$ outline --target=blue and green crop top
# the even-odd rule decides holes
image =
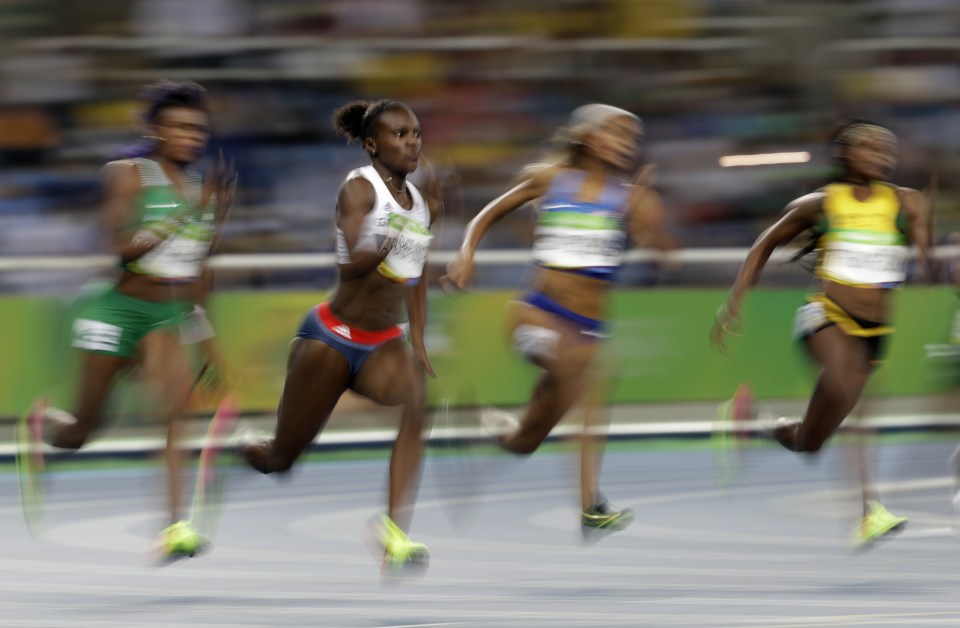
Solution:
[[[555,175],[538,208],[534,233],[533,257],[535,263],[541,267],[571,272],[613,282],[622,263],[628,240],[626,212],[631,189],[626,183],[618,179],[607,179],[596,200],[589,202],[577,200],[586,176],[585,172],[561,168]]]

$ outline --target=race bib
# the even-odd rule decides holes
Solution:
[[[138,266],[144,273],[155,277],[167,279],[194,279],[200,276],[203,262],[210,247],[210,241],[200,241],[175,235],[168,238],[138,260]]]
[[[563,268],[617,267],[621,265],[626,243],[626,235],[621,231],[587,231],[559,228],[539,228],[534,241],[533,250],[533,258],[539,264],[546,267]]]
[[[200,276],[204,262],[208,254],[211,245],[212,229],[203,224],[189,224],[167,238],[137,260],[135,267],[138,272],[162,279],[181,280],[193,280]]]
[[[905,281],[908,252],[905,246],[865,244],[842,241],[830,241],[822,257],[820,271],[826,278],[857,285],[880,285],[889,286],[901,284]]]
[[[388,237],[395,237],[395,241],[390,251],[378,267],[378,271],[384,276],[396,281],[406,283],[418,280],[422,274],[429,253],[429,249],[433,236],[426,227],[401,215],[392,214],[388,221],[387,229]]]
[[[390,252],[380,265],[378,269],[383,275],[396,281],[407,282],[421,277],[428,255],[433,235],[404,231],[397,238]]]
[[[537,221],[533,249],[533,258],[540,266],[559,268],[617,267],[621,265],[627,241],[620,215],[553,210],[541,214]]]

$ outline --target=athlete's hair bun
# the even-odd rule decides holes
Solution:
[[[364,117],[371,104],[367,101],[359,100],[349,102],[335,110],[332,117],[334,128],[338,134],[347,138],[348,142],[354,142],[364,139]]]
[[[383,99],[372,102],[359,100],[350,102],[336,110],[333,115],[333,124],[338,134],[345,136],[349,142],[362,141],[368,137],[375,123],[384,112],[400,109],[410,111],[409,107],[404,103],[396,100]]]

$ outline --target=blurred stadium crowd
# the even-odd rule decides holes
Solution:
[[[830,172],[824,141],[834,119],[848,115],[877,118],[901,136],[901,165],[896,182],[924,189],[931,172],[940,172],[937,228],[943,240],[957,222],[957,149],[960,135],[960,4],[953,0],[332,0],[323,3],[297,0],[0,0],[0,218],[0,255],[74,255],[103,250],[97,222],[99,166],[116,147],[138,139],[135,96],[142,85],[158,78],[191,79],[206,85],[215,101],[215,144],[235,159],[241,175],[240,195],[220,252],[276,253],[332,251],[333,196],[347,169],[367,162],[360,150],[333,136],[330,111],[350,98],[396,98],[411,104],[424,126],[424,151],[448,183],[447,216],[437,244],[448,251],[459,244],[463,224],[507,186],[573,108],[588,101],[608,102],[638,113],[647,125],[646,159],[659,165],[658,181],[678,236],[687,247],[745,246],[798,194],[816,187]],[[809,163],[721,169],[723,155],[809,150]],[[493,234],[489,244],[503,249],[528,246],[532,223],[521,216]],[[37,291],[44,282],[33,272],[0,273],[0,291]],[[297,286],[312,275],[291,272],[288,280]]]

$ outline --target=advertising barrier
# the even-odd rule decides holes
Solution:
[[[742,381],[749,381],[760,398],[803,398],[809,395],[812,379],[811,366],[791,334],[794,311],[805,301],[802,290],[759,289],[750,293],[743,312],[742,337],[730,337],[728,357],[712,350],[708,339],[714,313],[727,294],[721,289],[620,289],[611,297],[610,338],[603,344],[602,363],[612,376],[611,401],[615,403],[682,402],[723,399]],[[438,292],[431,296],[427,343],[438,379],[430,381],[430,400],[435,403],[444,396],[454,404],[518,405],[526,402],[538,371],[511,353],[503,322],[503,307],[516,292],[499,291],[448,297]],[[322,293],[228,292],[213,295],[209,310],[222,350],[239,379],[242,408],[245,412],[273,412],[282,387],[288,344],[308,309],[324,297]],[[7,296],[0,298],[0,322],[5,356],[0,365],[0,417],[18,416],[39,392],[52,395],[54,403],[69,405],[78,376],[75,357],[69,349],[70,307],[60,299]],[[871,394],[888,396],[932,394],[950,383],[926,357],[927,345],[947,343],[958,299],[947,287],[911,287],[896,293],[894,321],[898,330],[890,341],[886,360],[871,385]],[[141,385],[126,383],[116,396],[135,409],[149,396],[129,392]]]

